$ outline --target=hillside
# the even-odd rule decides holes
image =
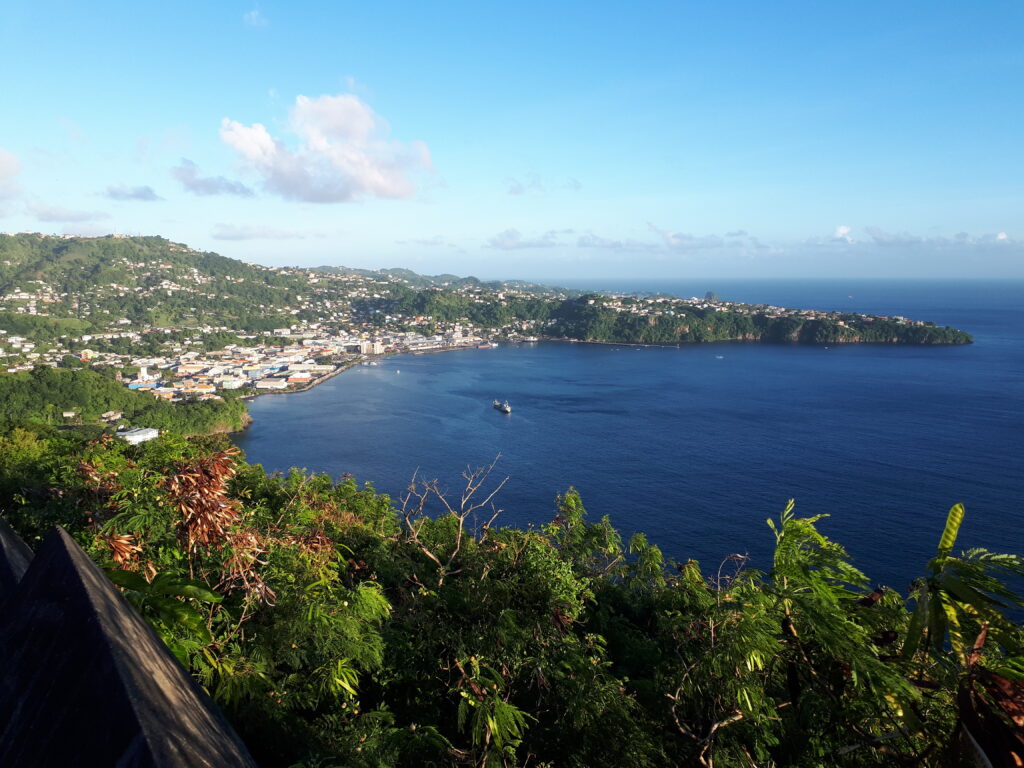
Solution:
[[[171,327],[207,324],[241,330],[267,330],[288,320],[292,308],[301,303],[305,279],[207,252],[200,252],[159,237],[129,237],[71,238],[22,234],[0,236],[0,327],[22,335],[51,328],[53,333],[95,331],[114,325]],[[16,315],[45,314],[58,322],[19,320]]]
[[[365,270],[334,267],[311,269],[262,267],[194,249],[159,237],[67,237],[23,234],[0,236],[0,332],[31,342],[25,365],[39,356],[30,346],[47,344],[49,365],[87,345],[108,355],[172,355],[185,353],[190,344],[213,350],[278,331],[307,338],[369,337],[396,351],[447,335],[476,335],[513,340],[527,336],[627,343],[675,344],[726,341],[822,344],[837,343],[970,344],[970,334],[921,320],[749,305],[719,300],[645,295],[584,294],[522,281],[486,282],[470,277],[420,275],[407,269]]]

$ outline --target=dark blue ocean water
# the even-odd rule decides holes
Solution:
[[[764,521],[795,497],[799,514],[831,514],[820,528],[843,544],[872,579],[902,587],[933,554],[949,505],[962,500],[969,511],[959,543],[1024,554],[1024,282],[780,281],[631,284],[621,282],[593,287],[698,294],[714,289],[722,298],[790,306],[850,310],[927,319],[971,331],[977,343],[961,347],[710,345],[665,348],[549,343],[390,358],[377,367],[357,367],[304,394],[260,396],[250,407],[255,422],[237,441],[251,460],[275,471],[297,466],[338,476],[347,472],[397,497],[416,470],[458,491],[460,471],[501,457],[497,471],[510,478],[498,499],[505,524],[534,525],[552,518],[555,496],[573,484],[593,517],[608,514],[623,532],[643,531],[672,558],[698,558],[710,569],[727,553],[749,553],[755,565],[767,566],[773,538]],[[509,399],[515,411],[507,417],[490,407],[492,398]]]

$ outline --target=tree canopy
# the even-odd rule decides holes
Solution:
[[[570,488],[555,504],[550,524],[527,530],[502,527],[496,508],[501,482],[490,467],[466,474],[466,493],[450,498],[435,483],[414,481],[403,499],[392,499],[352,479],[293,472],[273,476],[246,462],[218,436],[185,440],[170,434],[138,447],[80,431],[35,426],[7,427],[0,437],[0,511],[28,541],[38,541],[50,524],[62,524],[91,553],[222,707],[263,766],[775,766],[954,765],[965,758],[962,726],[979,738],[1013,737],[1013,724],[999,696],[1024,682],[1024,636],[1018,621],[1024,601],[1007,585],[1024,575],[1020,556],[954,548],[965,510],[954,505],[934,557],[908,592],[873,585],[826,534],[823,516],[799,517],[792,503],[753,535],[774,536],[775,558],[758,571],[736,555],[710,565],[668,558],[641,534],[625,542],[609,520],[589,521],[580,495]],[[987,716],[981,736],[971,714]]]

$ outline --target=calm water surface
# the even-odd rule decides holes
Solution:
[[[623,289],[661,290],[687,295],[713,290],[726,299],[919,317],[973,332],[977,343],[962,347],[833,346],[829,348],[738,344],[661,348],[552,343],[392,357],[376,367],[357,367],[304,394],[259,397],[250,408],[256,423],[237,439],[250,460],[275,471],[297,466],[338,476],[347,472],[397,497],[415,471],[458,491],[460,471],[501,457],[498,472],[511,478],[499,497],[503,522],[523,526],[552,519],[555,495],[574,485],[594,518],[607,514],[623,532],[644,531],[672,558],[698,558],[711,568],[727,553],[749,553],[756,565],[766,566],[773,539],[764,522],[795,497],[799,514],[831,514],[822,530],[842,542],[873,579],[901,586],[921,569],[934,549],[949,505],[963,500],[969,512],[961,543],[1024,553],[1024,282],[717,282],[713,284],[618,284]],[[515,411],[506,417],[490,407],[493,398],[509,399]]]

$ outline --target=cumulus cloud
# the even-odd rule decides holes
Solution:
[[[130,187],[125,185],[113,185],[107,187],[105,194],[108,198],[119,201],[159,201],[163,199],[149,186]]]
[[[257,9],[253,9],[243,14],[243,23],[248,26],[257,27],[264,27],[270,23],[264,15]]]
[[[286,199],[323,203],[348,202],[370,197],[398,199],[411,197],[417,189],[410,175],[417,170],[428,170],[432,167],[428,146],[418,141],[405,144],[388,138],[389,126],[372,109],[352,93],[311,98],[299,95],[289,114],[289,131],[298,138],[295,150],[273,136],[261,122],[247,125],[224,117],[220,131],[221,139],[238,153],[246,165],[261,177],[265,189]]]
[[[172,176],[181,183],[186,190],[200,196],[219,195],[232,195],[244,197],[252,197],[254,193],[250,188],[240,182],[230,180],[222,176],[210,177],[202,177],[196,164],[186,158],[182,158],[181,163],[170,171]]]
[[[699,236],[687,233],[664,230],[649,222],[648,228],[660,236],[665,247],[672,251],[681,252],[721,247],[724,243],[721,237],[714,235]]]
[[[96,211],[86,211],[70,209],[59,206],[50,205],[36,201],[28,203],[27,207],[29,211],[40,222],[58,222],[73,223],[97,221],[110,218],[107,213]]]
[[[580,236],[577,241],[577,248],[593,248],[624,252],[638,252],[659,250],[660,246],[656,243],[644,242],[631,239],[621,240],[606,238],[594,234],[588,233]]]
[[[852,227],[845,225],[838,225],[835,229],[832,240],[836,242],[842,242],[853,243],[854,239],[851,235],[852,231]]]
[[[582,188],[582,184],[577,178],[571,177],[566,181],[565,188],[575,192],[579,192]]]
[[[988,233],[980,236],[975,239],[977,243],[998,246],[1011,245],[1020,246],[1022,241],[1017,240],[1010,236],[1005,232],[1002,231],[997,233]]]
[[[742,229],[738,229],[733,231],[727,232],[725,236],[728,237],[744,237],[748,235],[747,231]]]
[[[502,250],[515,250],[533,248],[544,248],[557,246],[561,244],[558,239],[560,235],[572,234],[572,230],[550,230],[537,237],[526,238],[516,229],[507,229],[488,239],[486,246]]]
[[[232,241],[258,239],[305,239],[305,234],[298,232],[265,226],[258,226],[223,224],[219,223],[215,225],[210,235],[215,239]]]
[[[21,169],[20,160],[12,153],[0,147],[0,215],[4,214],[4,202],[16,198],[20,193],[17,177]]]

